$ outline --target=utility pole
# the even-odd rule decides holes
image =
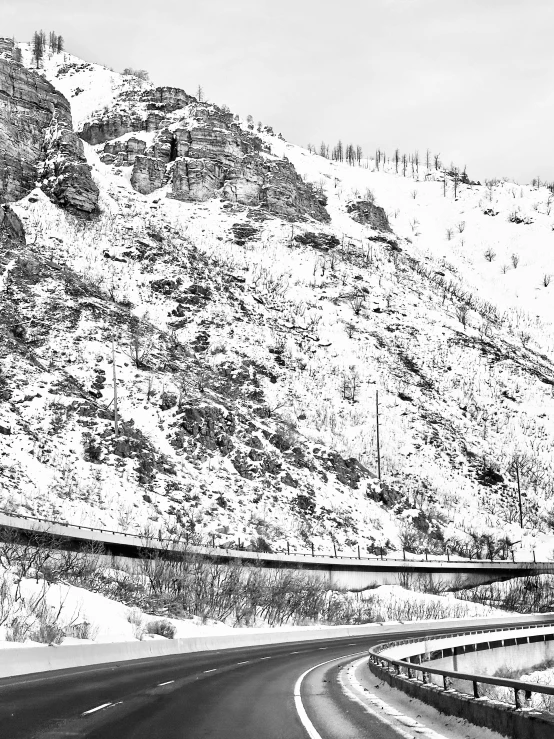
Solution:
[[[517,481],[518,497],[519,510],[520,526],[523,531],[523,514],[522,499],[520,483],[519,468],[519,461],[516,461],[515,465],[516,477]]]
[[[376,429],[377,451],[377,462],[378,478],[381,482],[381,470],[380,447],[379,420],[379,405],[378,390],[376,390]]]
[[[112,354],[113,374],[114,396],[114,427],[115,437],[118,437],[119,427],[118,411],[117,390],[117,376],[116,372],[115,351],[115,346],[113,338],[112,341]]]

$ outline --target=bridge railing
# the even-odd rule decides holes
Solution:
[[[513,549],[511,553],[511,558],[478,558],[469,556],[468,558],[455,558],[448,552],[442,557],[432,557],[427,554],[419,556],[409,553],[404,550],[397,556],[392,556],[382,548],[379,554],[363,554],[359,545],[356,551],[349,554],[342,553],[334,546],[332,551],[319,551],[313,545],[310,551],[303,551],[291,550],[287,543],[287,552],[258,552],[262,554],[275,555],[288,555],[298,557],[325,557],[335,559],[354,559],[372,561],[408,562],[476,563],[483,562],[516,563],[521,565],[550,564],[554,570],[554,562],[548,562],[542,563],[537,560],[534,551],[532,560],[516,560]],[[130,542],[134,542],[136,546],[147,547],[175,547],[175,545],[186,546],[192,551],[197,550],[208,550],[215,554],[219,552],[227,556],[241,552],[252,553],[252,550],[246,550],[240,547],[240,539],[238,548],[224,548],[215,546],[215,540],[209,545],[191,545],[186,537],[164,537],[148,533],[136,534],[81,524],[71,523],[6,511],[0,509],[0,515],[55,526],[123,537]]]
[[[429,684],[431,675],[442,677],[443,691],[452,690],[453,681],[465,681],[471,683],[473,688],[473,698],[483,698],[481,685],[489,685],[505,688],[513,692],[513,705],[518,709],[524,709],[529,707],[533,693],[554,696],[554,686],[527,682],[515,679],[488,676],[443,669],[430,666],[428,662],[423,663],[405,660],[398,660],[383,654],[383,650],[396,646],[413,643],[421,644],[421,637],[378,644],[369,649],[369,662],[398,676],[404,676],[411,680],[417,680],[419,674],[424,685]],[[525,629],[550,627],[554,629],[554,622],[545,623],[469,631],[463,631],[456,634],[433,635],[432,640],[434,642],[440,639],[451,639],[456,636],[512,631]],[[545,640],[554,640],[554,630],[552,634],[543,634]]]

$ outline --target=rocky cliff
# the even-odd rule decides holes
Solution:
[[[278,159],[263,149],[260,138],[234,121],[233,115],[214,105],[199,102],[180,89],[162,87],[133,94],[124,93],[111,109],[103,112],[86,124],[80,134],[84,140],[93,145],[104,144],[101,160],[116,167],[132,166],[131,184],[139,193],[147,194],[169,184],[168,197],[185,201],[204,201],[217,196],[229,201],[250,206],[258,206],[274,214],[290,219],[310,217],[320,221],[328,221],[328,216],[323,203],[297,173],[293,165],[285,159]],[[142,132],[156,132],[152,144],[148,146],[140,136]],[[131,132],[138,134],[124,141],[116,140]]]
[[[43,77],[10,59],[10,39],[3,39],[2,47],[4,58],[0,59],[0,201],[16,201],[28,193],[40,179],[44,189],[58,204],[76,213],[89,215],[97,209],[98,190],[92,179],[84,154],[82,142],[73,131],[69,102]]]

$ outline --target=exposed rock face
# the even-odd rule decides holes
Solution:
[[[131,178],[131,183],[134,188],[143,194],[148,194],[152,192],[165,184],[169,179],[164,162],[159,160],[144,156],[136,156],[133,171]]]
[[[15,201],[26,195],[35,185],[38,177],[49,178],[44,184],[45,191],[59,204],[76,212],[89,214],[97,208],[98,191],[92,180],[89,168],[85,160],[82,143],[73,131],[69,102],[45,78],[5,58],[0,60],[0,201]]]
[[[0,205],[0,234],[5,234],[10,237],[24,242],[25,236],[24,227],[19,218],[9,205]]]
[[[151,132],[162,128],[168,123],[167,116],[174,111],[183,108],[196,100],[181,89],[168,87],[159,87],[154,89],[142,91],[134,100],[127,100],[127,94],[123,94],[120,101],[122,108],[126,107],[125,103],[130,103],[130,108],[128,112],[111,111],[86,124],[80,134],[83,140],[92,145],[97,145],[122,136],[126,133],[144,131]]]
[[[103,153],[100,157],[102,162],[106,164],[113,164],[117,166],[130,166],[134,164],[137,155],[143,155],[146,149],[146,143],[139,139],[135,138],[131,138],[124,142],[117,141],[112,143],[107,143]]]
[[[374,229],[388,232],[392,232],[385,210],[381,207],[376,205],[371,201],[365,200],[360,200],[347,204],[347,211],[356,222],[367,225]]]
[[[3,57],[11,60],[14,56],[15,49],[13,39],[1,37],[0,40],[0,56],[5,56]]]
[[[131,181],[134,188],[143,194],[148,194],[168,183],[172,186],[168,197],[185,201],[204,201],[216,196],[235,203],[261,207],[277,215],[287,218],[310,217],[322,221],[328,220],[328,214],[310,186],[304,183],[288,160],[278,160],[263,152],[262,140],[250,131],[244,131],[233,119],[233,115],[215,106],[201,103],[177,88],[158,88],[137,93],[133,101],[126,93],[116,102],[112,112],[105,113],[98,119],[86,125],[80,135],[91,144],[106,143],[101,158],[104,163],[120,166],[133,166]],[[124,142],[108,142],[131,131],[158,131],[151,146],[132,138]]]
[[[43,148],[43,160],[38,169],[39,176],[43,178],[42,189],[60,206],[77,215],[91,216],[97,209],[99,193],[97,186],[92,179],[90,170],[84,155],[83,143],[70,128],[60,123],[54,118],[46,133]]]

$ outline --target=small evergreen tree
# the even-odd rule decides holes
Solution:
[[[64,51],[65,46],[63,37],[60,34],[57,39],[57,50],[56,48],[57,53],[60,53]]]
[[[32,52],[37,68],[40,66],[40,62],[43,57],[44,51],[44,41],[45,35],[43,31],[35,31],[33,35],[32,42]]]

